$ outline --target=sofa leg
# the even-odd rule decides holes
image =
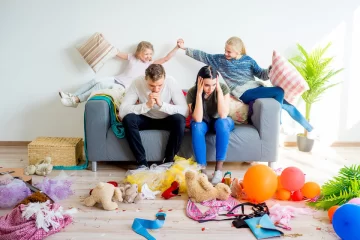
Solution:
[[[275,162],[268,162],[268,166],[273,169],[275,169]]]
[[[90,162],[93,164],[91,164],[92,168],[92,171],[95,172],[97,171],[97,162],[95,161]]]

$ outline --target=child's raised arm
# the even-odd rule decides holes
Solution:
[[[218,68],[218,64],[219,60],[218,59],[223,55],[221,54],[209,54],[199,50],[188,48],[187,49],[184,45],[184,41],[183,39],[179,39],[177,43],[179,48],[185,50],[185,54],[190,57],[196,60],[212,66],[216,68]]]
[[[118,50],[117,49],[117,53],[116,57],[117,57],[124,60],[128,60],[128,53],[123,53]]]
[[[175,54],[179,48],[178,44],[176,44],[176,46],[164,57],[154,61],[154,64],[162,64],[170,60]]]

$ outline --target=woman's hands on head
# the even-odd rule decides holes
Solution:
[[[204,86],[204,81],[202,77],[198,76],[197,87],[197,93],[198,95],[202,95]]]

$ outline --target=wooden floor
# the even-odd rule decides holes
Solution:
[[[85,239],[145,239],[131,231],[131,226],[134,218],[154,219],[155,214],[161,209],[167,213],[165,224],[160,230],[149,232],[157,239],[186,240],[205,238],[209,239],[255,239],[249,229],[237,229],[231,226],[231,221],[202,223],[198,223],[188,218],[185,214],[185,208],[187,201],[186,195],[168,200],[163,200],[159,198],[155,200],[144,200],[138,204],[120,204],[117,211],[108,212],[95,207],[91,208],[83,206],[81,200],[88,196],[89,190],[100,181],[119,181],[123,179],[128,166],[117,163],[104,163],[98,165],[98,172],[94,173],[89,170],[65,172],[74,180],[73,188],[76,195],[60,202],[65,209],[74,207],[79,210],[74,216],[74,223],[58,233],[49,237],[48,239],[76,240]],[[296,166],[302,169],[306,175],[306,181],[315,181],[321,184],[336,174],[342,166],[359,163],[360,148],[334,148],[318,147],[311,153],[302,153],[293,148],[280,148],[279,162],[275,166],[279,167]],[[300,215],[291,220],[290,224],[293,229],[292,231],[285,231],[285,238],[307,239],[338,239],[327,219],[327,212],[316,211],[311,215]],[[27,163],[27,147],[0,147],[0,167],[25,167]],[[250,164],[231,163],[224,163],[224,170],[232,171],[233,177],[242,177]],[[289,205],[299,207],[303,207],[305,203],[283,202],[278,202],[282,205]],[[2,216],[8,213],[9,209],[0,209],[0,215]],[[268,206],[272,206],[278,201],[268,200]],[[59,172],[54,170],[49,177],[57,176]],[[41,177],[34,177],[33,182],[41,181]],[[210,165],[207,169],[213,169],[214,165]]]

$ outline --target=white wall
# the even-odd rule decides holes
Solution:
[[[0,100],[1,104],[0,131],[0,141],[20,141],[31,140],[38,136],[83,136],[83,104],[76,109],[62,107],[57,93],[59,89],[70,91],[91,79],[94,75],[73,47],[97,31],[102,33],[119,49],[132,52],[139,41],[144,40],[152,42],[155,47],[155,58],[162,56],[174,46],[177,38],[184,38],[187,46],[204,50],[210,53],[222,53],[226,39],[234,35],[239,36],[244,40],[249,54],[263,67],[270,65],[272,50],[276,49],[289,58],[297,41],[309,49],[320,43],[333,40],[333,53],[337,55],[336,67],[343,67],[347,69],[337,78],[344,81],[342,85],[330,91],[319,104],[314,107],[313,122],[330,140],[345,141],[360,141],[360,117],[358,109],[360,80],[356,71],[360,65],[360,4],[358,0],[338,1],[339,0],[299,1],[243,1],[236,0],[222,1],[215,0],[209,1],[140,1],[106,0],[101,1],[71,0],[56,1],[40,0],[27,1],[11,0],[0,0]],[[184,56],[184,52],[180,50],[173,60],[165,64],[168,74],[175,76],[183,88],[192,86],[197,71],[202,64]],[[109,76],[119,73],[126,63],[114,58],[96,76]],[[296,126],[288,118],[284,117],[285,124]],[[300,102],[299,108],[304,109]]]

